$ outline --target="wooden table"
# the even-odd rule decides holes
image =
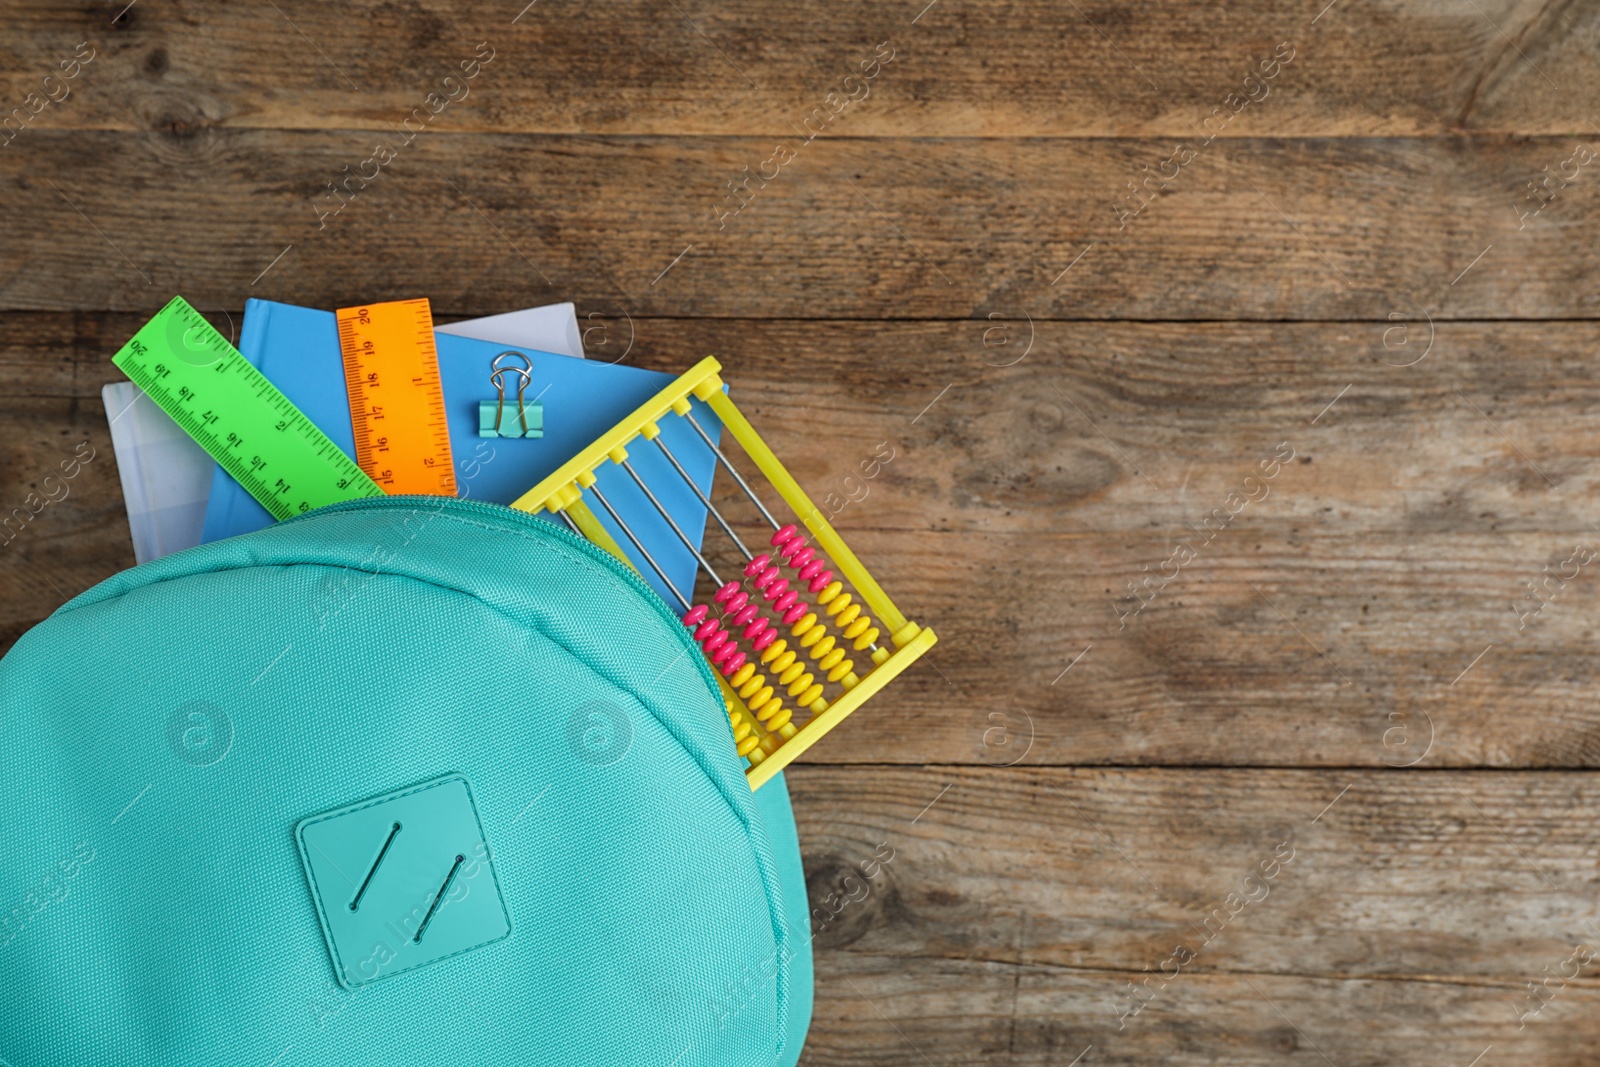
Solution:
[[[17,133],[0,151],[0,401],[6,434],[0,505],[14,508],[82,441],[96,458],[2,550],[0,634],[7,644],[67,598],[134,562],[98,387],[119,377],[107,357],[175,291],[229,330],[248,295],[326,307],[425,293],[443,319],[574,299],[592,356],[674,371],[715,352],[745,407],[814,494],[854,495],[837,524],[903,607],[941,632],[937,650],[788,774],[818,906],[881,844],[894,851],[881,886],[821,930],[808,1064],[1571,1064],[1593,1062],[1600,1028],[1596,909],[1597,607],[1600,291],[1597,21],[1594,5],[1475,0],[1437,5],[1314,0],[1247,11],[1209,4],[938,0],[883,5],[633,2],[247,4],[160,0],[69,6],[0,2],[0,99]],[[894,455],[868,483],[843,479],[882,448]]]

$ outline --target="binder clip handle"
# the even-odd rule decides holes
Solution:
[[[503,425],[502,420],[506,397],[505,375],[509,372],[517,376],[516,396],[517,400],[517,415],[521,428],[521,436],[530,436],[524,393],[531,380],[532,361],[524,353],[509,349],[497,355],[493,361],[490,379],[497,391],[497,399],[492,427],[498,432]],[[522,366],[502,366],[502,362],[510,359],[521,360]]]

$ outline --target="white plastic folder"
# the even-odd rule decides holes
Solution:
[[[435,327],[435,332],[582,358],[584,354],[578,320],[573,303],[561,303],[457,322]]]
[[[212,458],[133,383],[124,381],[103,385],[102,395],[123,490],[136,561],[141,564],[199,544],[214,470]],[[436,326],[438,332],[583,358],[582,340],[573,303],[562,303]]]
[[[141,563],[199,544],[211,482],[212,458],[133,383],[125,381],[103,385],[102,394],[125,501],[136,560]]]

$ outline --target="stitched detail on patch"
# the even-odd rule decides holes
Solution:
[[[510,922],[470,788],[464,776],[454,774],[306,818],[296,825],[296,839],[338,982],[352,989],[493,944],[510,935]]]

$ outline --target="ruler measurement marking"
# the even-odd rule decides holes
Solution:
[[[337,316],[357,458],[362,469],[392,493],[456,494],[448,428],[429,303],[423,298],[338,309]]]
[[[177,296],[113,356],[113,362],[278,520],[333,501],[373,495],[379,491],[342,452],[197,312]],[[188,352],[211,354],[213,361],[205,366],[190,361]]]

